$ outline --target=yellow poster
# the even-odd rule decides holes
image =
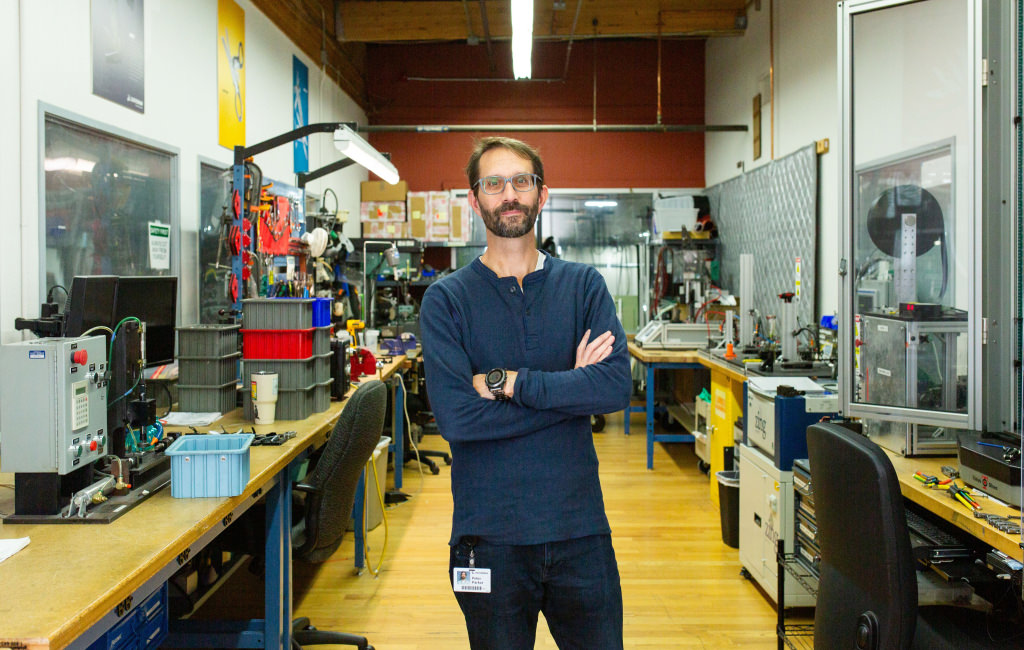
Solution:
[[[245,145],[245,47],[244,11],[232,0],[218,0],[218,28],[217,39],[219,142],[221,146],[232,148],[237,145]]]

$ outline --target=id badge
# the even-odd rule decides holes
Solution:
[[[453,587],[455,592],[484,593],[491,593],[491,570],[478,568],[463,568],[455,567],[453,570]]]

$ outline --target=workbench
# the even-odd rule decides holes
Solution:
[[[0,539],[31,538],[29,545],[0,564],[0,647],[35,649],[72,647],[84,648],[108,631],[162,586],[190,558],[201,550],[260,499],[266,499],[264,619],[219,622],[215,633],[195,621],[172,621],[167,644],[197,647],[241,647],[290,648],[292,609],[291,574],[291,482],[309,450],[322,444],[348,401],[339,401],[301,421],[278,421],[269,425],[243,424],[259,433],[294,429],[296,436],[280,446],[259,446],[250,448],[250,478],[242,493],[234,497],[173,499],[169,487],[159,491],[110,524],[0,524]],[[395,458],[402,458],[401,395],[396,398]],[[213,427],[231,429],[241,423],[241,409],[225,414]],[[397,373],[406,358],[397,355],[378,374],[385,379]],[[0,512],[13,512],[13,490],[0,489]],[[13,475],[0,475],[0,484],[13,485]]]

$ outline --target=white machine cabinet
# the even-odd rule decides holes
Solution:
[[[739,557],[744,567],[774,602],[777,602],[777,582],[778,568],[776,553],[778,539],[784,539],[786,553],[792,553],[795,534],[793,480],[791,471],[783,471],[775,467],[772,460],[755,448],[740,444],[739,449],[740,497],[739,508]],[[786,575],[784,607],[815,606],[815,597],[810,595],[792,576]]]

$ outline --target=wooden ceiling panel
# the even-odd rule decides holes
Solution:
[[[347,94],[365,110],[368,105],[365,74],[366,64],[366,51],[364,43],[348,42],[339,42],[335,33],[335,8],[333,0],[253,0],[253,4],[262,12],[305,54],[318,66],[324,66],[322,51],[326,53],[327,74]]]
[[[571,35],[578,2],[582,2],[576,24],[575,37],[650,37],[659,34],[659,22],[663,36],[714,36],[735,35],[743,33],[744,0],[565,0],[563,9],[555,9],[555,2],[541,0],[535,4],[534,37],[540,39],[565,39]],[[510,3],[506,0],[485,0],[488,29],[485,35],[479,0],[397,0],[387,1],[339,0],[338,5],[339,37],[345,42],[414,42],[463,40],[488,36],[500,40],[511,38]]]
[[[318,65],[326,65],[329,77],[365,110],[369,104],[366,88],[366,43],[425,43],[447,41],[507,40],[511,38],[510,1],[504,0],[252,0],[254,5],[268,17],[298,48]],[[679,37],[706,37],[739,35],[744,31],[747,0],[563,0],[535,0],[534,39],[548,41],[608,37],[622,38]],[[485,8],[487,27],[485,31],[481,7]]]

